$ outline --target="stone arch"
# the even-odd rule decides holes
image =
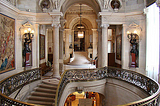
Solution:
[[[93,0],[95,1],[91,0],[61,0],[59,4],[59,11],[61,11],[64,15],[66,11],[71,5],[78,3],[85,4],[93,8],[93,9],[96,13],[97,15],[101,10],[102,12],[102,5],[101,7],[102,2],[101,4],[100,0]]]
[[[83,22],[82,20],[82,26],[83,24],[86,28],[87,29],[93,29],[93,25],[94,26],[91,21],[90,21],[86,18],[82,18]],[[71,24],[68,25],[69,29],[74,29],[75,26],[79,24],[79,18],[76,18],[72,19],[69,23]],[[86,25],[86,23],[87,23],[87,24]]]
[[[105,89],[106,79],[102,79],[102,80],[93,81],[85,82],[76,82],[68,83],[64,89],[59,102],[59,106],[63,106],[67,97],[68,97],[68,95],[74,92],[76,92],[77,87],[82,87],[83,91],[88,92],[96,92],[103,95],[104,93],[105,95]]]

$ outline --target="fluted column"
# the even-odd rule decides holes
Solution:
[[[102,55],[101,53],[102,57],[101,62],[101,67],[109,66],[108,65],[108,30],[109,24],[103,24],[101,25],[102,29]]]
[[[97,39],[98,41],[97,29],[92,29],[93,33],[93,60],[97,55]]]
[[[52,25],[53,27],[53,31],[54,29],[53,34],[53,62],[52,67],[53,73],[53,77],[60,78],[59,69],[59,29],[60,25],[58,24],[54,24]]]

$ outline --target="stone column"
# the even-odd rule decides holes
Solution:
[[[53,77],[60,78],[59,69],[59,30],[60,24],[55,24],[51,25],[53,26],[53,31],[54,29],[53,36],[53,64],[52,65]]]
[[[97,29],[92,29],[93,33],[93,58],[94,60],[97,55],[97,39],[98,41]]]
[[[130,48],[130,43],[127,38],[127,32],[126,34],[127,30],[126,31],[127,27],[126,29],[127,25],[125,24],[123,24],[123,28],[122,41],[122,68],[125,69],[129,69],[129,54],[130,50],[129,52]]]
[[[19,72],[20,72],[24,70],[22,66],[23,61],[21,60],[23,60],[22,53],[23,49],[22,45],[23,41],[23,36],[24,30],[21,29],[22,26],[21,21],[17,20],[16,24],[15,35],[15,63],[16,61],[15,67],[18,73]],[[20,31],[19,29],[20,27]],[[3,77],[5,77],[4,75]]]
[[[59,46],[59,61],[60,59],[59,64],[59,70],[61,74],[64,72],[63,58],[63,30],[64,32],[63,28],[60,29],[60,33]]]
[[[98,29],[98,67],[101,67],[101,62],[102,54],[101,56],[102,52],[102,34],[101,36],[102,32],[101,34],[101,29]]]
[[[32,41],[32,48],[33,46],[32,51],[32,60],[33,64],[32,62],[33,67],[32,65],[33,68],[39,67],[39,63],[40,65],[39,60],[40,60],[39,55],[39,24],[35,24],[34,26],[35,30],[35,35],[34,33],[35,36],[33,37],[35,37]]]
[[[102,54],[101,56],[102,51],[102,47],[101,49],[102,45],[101,47],[102,43],[102,32],[101,34],[102,31],[100,26],[101,24],[101,20],[99,19],[96,20],[98,25],[98,31],[97,29],[98,33],[98,67],[101,67],[101,62]]]
[[[68,57],[70,56],[69,53],[69,36],[71,33],[71,29],[65,29],[65,61],[66,59],[68,63],[70,58]]]
[[[101,53],[102,57],[101,62],[101,67],[109,66],[108,65],[108,30],[109,24],[103,24],[101,25],[102,29],[102,55]]]
[[[74,49],[74,30],[71,31],[72,39],[72,46]],[[73,51],[74,51],[74,50],[73,49]]]

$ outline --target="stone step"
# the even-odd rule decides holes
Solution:
[[[49,85],[56,86],[59,84],[59,80],[43,80],[42,83]]]
[[[36,101],[51,102],[53,102],[51,103],[55,102],[55,99],[54,98],[44,97],[32,96],[30,96],[26,99]]]
[[[55,106],[55,103],[51,102],[48,102],[38,101],[29,100],[26,102],[39,105],[48,106]]]
[[[43,84],[39,84],[38,87],[43,88],[45,88],[55,90],[57,89],[57,85],[53,85],[42,83]]]
[[[35,89],[34,87],[34,91],[46,93],[55,94],[56,92],[56,90],[54,90],[43,88],[36,87]]]
[[[56,94],[52,94],[43,92],[34,92],[36,91],[32,92],[31,93],[32,96],[37,96],[46,97],[55,98]]]

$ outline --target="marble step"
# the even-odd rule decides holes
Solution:
[[[48,102],[38,101],[29,100],[26,102],[39,105],[48,106],[55,106],[55,103],[51,102]]]
[[[51,102],[53,102],[51,103],[55,102],[55,99],[54,98],[44,97],[32,96],[30,96],[26,99],[36,101]]]
[[[38,87],[43,88],[45,88],[55,90],[57,89],[57,85],[53,85],[42,83],[43,84],[39,84]]]
[[[52,94],[43,92],[37,92],[33,91],[35,92],[31,92],[32,97],[33,96],[46,97],[55,98],[56,94]]]
[[[46,89],[48,88],[41,88],[38,87],[34,88],[34,91],[47,93],[55,94],[56,92],[56,90]]]

